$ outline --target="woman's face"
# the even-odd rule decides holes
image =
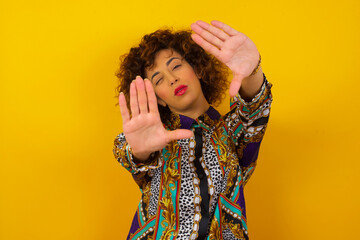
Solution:
[[[168,106],[172,112],[174,112],[185,115],[190,116],[194,111],[197,112],[201,109],[207,109],[209,105],[204,96],[201,87],[199,78],[192,67],[180,54],[173,50],[167,49],[159,51],[156,55],[153,67],[146,70],[146,75],[153,85],[158,99],[158,103],[163,106]]]

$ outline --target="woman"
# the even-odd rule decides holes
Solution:
[[[267,125],[272,98],[270,90],[271,85],[266,79],[260,66],[261,60],[255,44],[245,35],[218,21],[212,21],[211,25],[202,21],[191,24],[192,34],[188,31],[173,32],[169,30],[159,30],[144,37],[138,47],[134,47],[123,58],[117,75],[120,81],[119,88],[119,103],[122,115],[124,132],[115,138],[114,154],[117,160],[131,173],[142,191],[142,196],[127,239],[248,239],[243,188],[254,169],[261,141]],[[233,78],[230,85],[229,93],[232,98],[229,112],[222,117],[211,105],[219,103],[227,86],[226,82],[228,69],[232,70]]]

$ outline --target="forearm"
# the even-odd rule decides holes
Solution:
[[[261,67],[260,65],[260,70],[259,68],[258,72],[243,79],[240,90],[239,91],[240,95],[243,99],[247,101],[251,101],[259,92],[264,81],[263,72]]]
[[[151,153],[147,156],[145,160],[139,161],[135,155],[133,154],[133,150],[127,142],[123,133],[121,133],[115,138],[114,145],[114,155],[118,162],[129,171],[133,174],[136,174],[140,172],[145,172],[151,169],[159,168],[162,164],[162,157],[159,151]]]
[[[149,159],[150,154],[151,156],[151,152],[149,153],[138,153],[133,151],[133,160],[137,163],[144,162]]]

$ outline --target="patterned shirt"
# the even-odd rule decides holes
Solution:
[[[271,85],[264,76],[264,82],[259,93],[249,102],[245,102],[238,93],[230,102],[230,110],[226,115],[222,116],[212,107],[195,120],[182,115],[172,114],[172,119],[164,126],[170,130],[182,128],[194,131],[194,136],[188,139],[173,141],[160,151],[152,154],[147,161],[140,163],[134,162],[132,152],[123,133],[117,136],[114,143],[114,154],[116,159],[129,171],[140,188],[142,196],[133,220],[127,239],[226,239],[249,239],[248,235],[244,195],[244,187],[252,174],[256,165],[259,149],[268,121],[272,99],[271,92]]]

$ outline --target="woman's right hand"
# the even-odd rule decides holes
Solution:
[[[142,161],[147,160],[150,154],[163,148],[171,141],[181,139],[193,137],[193,132],[189,130],[184,130],[180,129],[172,131],[169,131],[165,129],[161,121],[158,109],[156,96],[151,82],[147,79],[143,80],[139,75],[130,85],[130,102],[131,118],[128,110],[125,97],[123,93],[120,93],[119,100],[120,109],[123,121],[123,131],[125,135],[127,143],[130,145],[133,155],[137,160]]]

